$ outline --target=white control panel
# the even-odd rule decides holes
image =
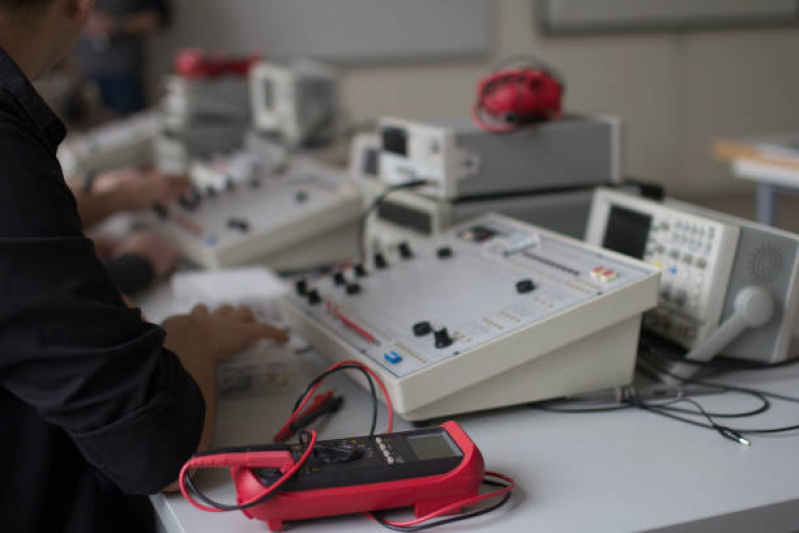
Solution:
[[[358,264],[320,279],[298,281],[295,294],[287,297],[284,309],[290,324],[322,354],[336,360],[355,358],[371,366],[387,381],[397,412],[407,419],[416,420],[537,400],[626,383],[632,378],[641,313],[657,304],[658,270],[639,262],[506,217],[488,215],[456,227],[419,248],[400,247],[396,254],[376,254],[366,265]]]
[[[77,136],[68,138],[59,148],[58,157],[66,176],[84,172],[100,172],[128,166],[150,164],[153,160],[153,143],[161,128],[162,118],[159,112],[146,112],[104,125]]]
[[[712,218],[607,189],[598,189],[593,202],[586,235],[586,241],[642,260],[662,270],[659,307],[646,316],[645,327],[688,348],[698,345],[718,327],[726,295],[739,235],[738,227]]]
[[[276,175],[260,167],[258,158],[242,153],[226,159],[218,158],[210,163],[193,165],[191,175],[194,186],[193,194],[175,205],[159,211],[150,218],[154,228],[173,242],[188,259],[206,268],[220,268],[255,262],[263,262],[276,269],[299,269],[315,267],[351,257],[357,250],[357,221],[361,208],[361,194],[344,170],[337,170],[305,160],[295,160],[288,165],[284,174]]]

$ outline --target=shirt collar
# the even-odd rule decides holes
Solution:
[[[66,129],[63,123],[43,100],[31,83],[10,56],[0,46],[0,89],[4,89],[14,97],[36,126],[54,151],[63,140],[66,134]]]

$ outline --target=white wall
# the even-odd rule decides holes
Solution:
[[[494,60],[515,53],[533,54],[557,66],[568,80],[567,109],[618,114],[626,123],[626,165],[628,174],[664,183],[671,194],[686,197],[702,197],[746,186],[732,180],[725,166],[711,158],[711,144],[715,138],[776,130],[799,129],[799,27],[700,32],[610,35],[546,38],[537,33],[533,0],[495,0]],[[342,69],[344,102],[355,119],[366,119],[385,114],[416,116],[440,116],[469,113],[477,80],[488,71],[491,61],[353,67]]]

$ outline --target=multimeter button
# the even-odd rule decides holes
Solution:
[[[413,324],[413,331],[415,336],[419,337],[427,335],[432,332],[432,327],[430,322],[425,321]]]
[[[383,269],[387,268],[388,264],[386,260],[384,255],[381,253],[377,253],[374,257],[374,263],[376,268],[379,269]]]
[[[375,440],[375,442],[379,444],[380,443],[382,442],[382,438],[380,437],[376,437]]]
[[[346,293],[349,295],[355,295],[360,293],[361,292],[361,288],[360,284],[356,283],[353,283],[346,286]]]
[[[394,457],[389,456],[388,458],[387,456],[387,461],[389,464],[393,464],[395,461]]]
[[[302,279],[295,282],[295,288],[298,295],[302,296],[307,294],[308,290],[308,285],[306,280]]]
[[[520,281],[516,283],[516,289],[519,294],[526,294],[532,292],[536,287],[533,281],[529,279],[525,279]]]
[[[367,276],[367,272],[363,264],[360,263],[355,265],[354,270],[356,277],[365,277]]]
[[[435,347],[440,349],[445,348],[453,344],[453,341],[448,332],[446,328],[443,328],[434,332],[435,343]]]
[[[403,259],[410,259],[414,256],[410,246],[408,242],[401,242],[398,246],[399,251],[400,255]]]
[[[307,294],[308,300],[311,305],[315,305],[321,303],[321,298],[319,293],[317,289],[311,289]]]
[[[437,257],[440,259],[446,259],[452,257],[453,253],[452,249],[448,246],[444,246],[437,249]]]
[[[337,286],[345,285],[346,283],[346,279],[343,273],[339,271],[334,274],[333,277],[334,284]]]

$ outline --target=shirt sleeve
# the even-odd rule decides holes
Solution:
[[[16,165],[6,166],[0,176],[0,386],[35,408],[42,418],[67,432],[87,459],[126,492],[136,494],[155,493],[176,479],[182,463],[196,450],[202,428],[205,408],[200,391],[174,354],[163,347],[165,331],[142,320],[139,310],[127,308],[94,250],[92,242],[83,235],[75,205],[53,154],[32,134],[0,115],[0,161],[18,161]]]

